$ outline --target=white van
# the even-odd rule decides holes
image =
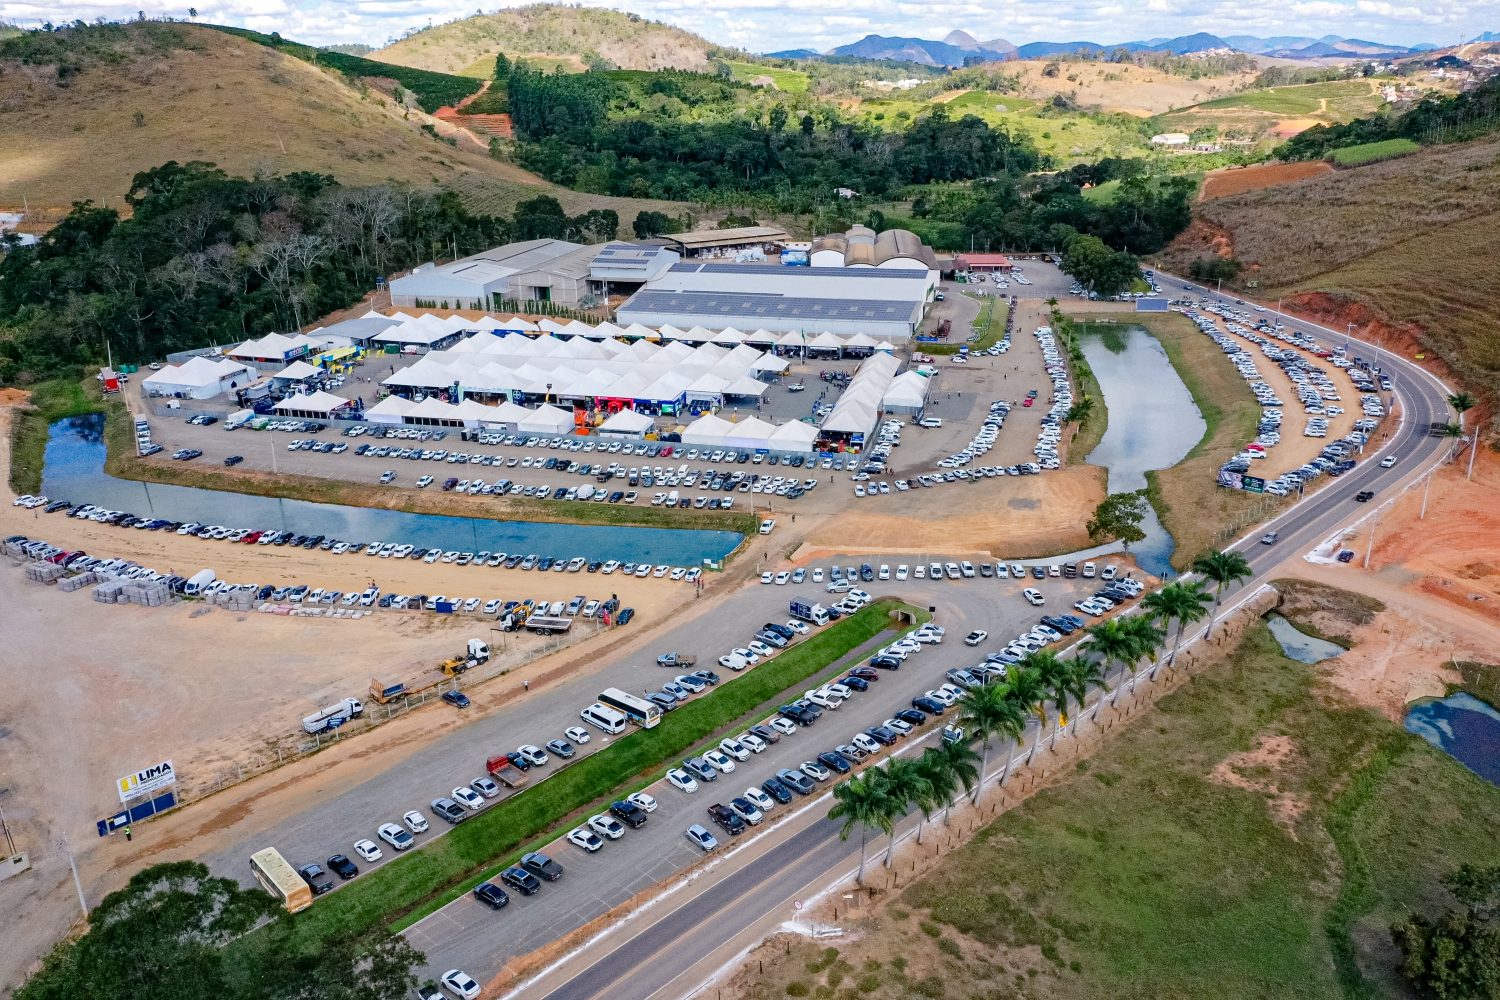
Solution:
[[[607,734],[618,734],[625,729],[627,722],[626,716],[620,712],[596,702],[580,712],[580,717],[586,722],[594,726]]]
[[[217,574],[211,569],[205,568],[194,575],[185,582],[183,592],[184,596],[197,596],[206,588],[215,582]]]
[[[666,506],[671,507],[677,506],[679,499],[679,494],[677,490],[673,490],[668,493],[666,500]]]

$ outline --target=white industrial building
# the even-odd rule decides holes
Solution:
[[[616,285],[620,291],[632,290],[664,272],[680,259],[676,252],[660,247],[618,242],[600,245],[584,245],[561,240],[543,239],[508,244],[446,264],[427,263],[389,282],[393,306],[470,310],[496,309],[499,299],[546,302],[575,307],[585,298],[606,296]]]
[[[925,268],[825,267],[788,268],[769,265],[684,262],[673,266],[618,308],[616,321],[622,325],[760,329],[781,333],[861,333],[878,340],[902,342],[914,336],[938,282],[937,272]]]
[[[939,275],[939,266],[935,253],[912,232],[900,229],[885,230],[878,234],[868,227],[857,224],[844,233],[821,237],[812,243],[809,256],[809,264],[814,268],[862,267],[892,270],[925,269],[934,285]]]

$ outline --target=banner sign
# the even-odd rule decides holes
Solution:
[[[168,760],[117,779],[117,789],[120,801],[124,803],[130,799],[149,794],[174,784],[177,780],[172,761]]]

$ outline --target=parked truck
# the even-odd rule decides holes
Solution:
[[[828,624],[830,619],[827,609],[818,604],[799,599],[792,599],[789,605],[789,612],[793,617],[806,622],[820,626]]]
[[[686,669],[695,665],[697,661],[696,656],[688,656],[674,651],[660,655],[655,659],[659,666],[677,669]]]
[[[449,658],[440,665],[444,674],[451,676],[473,668],[488,661],[490,654],[488,645],[480,639],[472,638],[467,643],[465,651]]]
[[[435,669],[427,672],[419,677],[411,680],[392,683],[383,682],[377,679],[372,679],[369,688],[369,698],[380,704],[386,704],[399,698],[419,694],[432,688],[446,680],[450,675],[442,669]]]
[[[517,790],[525,786],[529,780],[527,774],[504,754],[488,757],[486,768],[491,777],[513,790]]]
[[[359,699],[345,698],[338,702],[323,708],[302,720],[302,726],[305,732],[312,734],[335,728],[363,714],[363,704]]]

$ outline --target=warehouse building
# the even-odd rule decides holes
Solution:
[[[935,282],[938,276],[939,264],[935,253],[912,232],[900,229],[885,230],[878,234],[868,227],[857,224],[844,233],[825,236],[814,241],[810,250],[810,264],[814,267],[867,267],[891,270],[922,269],[928,270]]]
[[[879,341],[902,342],[914,336],[937,284],[937,274],[924,268],[774,267],[764,265],[685,262],[674,266],[619,307],[616,322],[623,326],[730,328],[788,333],[862,333]]]
[[[995,253],[960,253],[954,259],[955,270],[962,272],[985,273],[1012,273],[1014,266],[1012,262],[1006,255]]]
[[[446,264],[426,263],[389,283],[393,306],[469,309],[481,310],[491,308],[500,299],[556,301],[566,305],[577,304],[575,255],[589,249],[583,245],[555,239],[542,239],[508,244]],[[560,280],[554,281],[553,269],[561,269]]]

